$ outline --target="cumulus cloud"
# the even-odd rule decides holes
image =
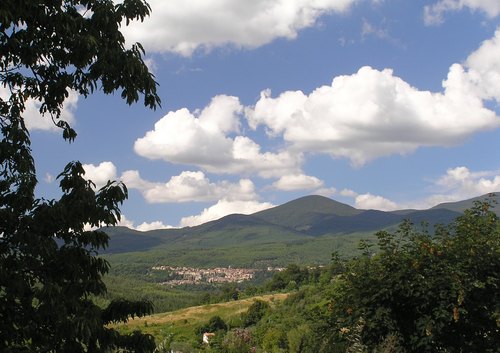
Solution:
[[[147,202],[154,203],[177,202],[202,201],[213,201],[225,198],[230,201],[235,200],[252,200],[256,198],[255,188],[253,182],[248,179],[242,179],[237,183],[231,183],[227,181],[210,182],[203,172],[184,171],[179,175],[171,177],[166,183],[150,182],[142,179],[138,171],[131,170],[123,173],[121,179],[129,188],[138,189],[143,195]]]
[[[481,11],[491,18],[498,16],[500,13],[500,2],[497,0],[441,0],[434,4],[425,6],[424,11],[424,22],[428,25],[434,25],[442,23],[444,13],[451,11],[459,11],[465,8],[468,8],[473,11]]]
[[[323,186],[323,181],[315,177],[301,174],[296,174],[292,175],[286,175],[281,177],[281,178],[272,184],[277,189],[285,191],[302,190],[315,189],[319,188]]]
[[[496,100],[496,102],[500,102],[500,62],[498,59],[500,56],[500,29],[497,29],[493,38],[490,39],[483,42],[480,47],[467,58],[466,64],[469,69],[468,75],[475,89],[475,93],[481,98],[487,100]],[[498,3],[500,9],[500,0]]]
[[[175,227],[173,227],[169,225],[166,225],[160,221],[154,221],[150,223],[146,222],[144,222],[137,226],[135,226],[134,222],[126,217],[127,216],[122,215],[120,220],[117,225],[117,226],[121,226],[136,230],[143,232],[159,229],[170,229]]]
[[[467,61],[468,69],[458,64],[451,65],[447,78],[443,82],[443,92],[432,92],[419,90],[393,74],[391,69],[379,70],[364,66],[355,74],[335,77],[330,86],[319,87],[308,95],[300,91],[287,91],[274,98],[268,90],[264,91],[253,109],[247,109],[249,124],[254,129],[261,125],[266,126],[271,136],[283,136],[293,151],[324,153],[336,158],[341,157],[350,159],[353,165],[360,166],[373,159],[394,154],[407,154],[423,146],[451,146],[459,144],[466,138],[480,131],[499,128],[500,121],[495,112],[485,108],[483,99],[500,98],[499,63],[494,59],[500,49],[499,30],[494,38],[484,43],[479,50],[472,54]]]
[[[117,226],[119,226],[126,227],[131,229],[135,229],[134,226],[134,222],[126,217],[125,215],[121,215],[121,217],[117,224]]]
[[[359,209],[372,209],[386,211],[390,211],[398,209],[398,205],[394,202],[381,196],[375,195],[368,193],[365,194],[357,195],[355,198],[355,207]]]
[[[214,220],[218,219],[231,214],[250,214],[274,207],[274,205],[267,202],[261,203],[257,201],[241,201],[237,200],[233,201],[222,199],[212,206],[203,210],[199,215],[191,216],[182,218],[180,222],[180,227],[190,226],[194,226]]]
[[[350,197],[355,198],[358,194],[354,191],[350,189],[342,189],[339,194],[345,197]]]
[[[57,127],[56,127],[49,114],[41,115],[40,110],[42,104],[39,100],[29,99],[25,103],[25,110],[23,113],[23,117],[28,130],[32,131],[37,130],[42,130],[56,132],[62,131]],[[73,91],[69,91],[68,96],[64,102],[59,121],[60,120],[66,121],[66,122],[73,126],[75,122],[75,118],[74,114],[77,107],[79,95]],[[5,86],[0,86],[0,99],[5,100],[10,97],[10,91]]]
[[[152,159],[162,159],[170,163],[192,165],[215,174],[255,174],[267,178],[280,178],[284,175],[302,175],[302,163],[308,153],[324,153],[336,158],[347,158],[357,167],[377,158],[397,154],[406,155],[421,147],[441,146],[448,147],[457,145],[478,132],[495,129],[500,126],[500,119],[495,112],[485,106],[486,101],[495,100],[500,102],[500,67],[497,59],[500,55],[500,28],[493,38],[486,41],[461,64],[452,64],[442,85],[444,90],[437,92],[420,90],[396,76],[391,69],[379,70],[366,66],[361,68],[354,74],[335,77],[331,84],[320,87],[307,94],[301,91],[286,91],[273,98],[269,90],[264,90],[254,106],[243,107],[237,97],[221,95],[214,97],[208,106],[200,111],[190,112],[187,108],[169,112],[143,137],[136,140],[134,148],[139,155]],[[262,125],[269,137],[283,139],[285,145],[278,151],[263,151],[260,145],[242,133],[244,116],[249,127],[255,130]],[[275,187],[286,188],[286,179],[276,181]]]
[[[294,39],[300,30],[315,25],[320,16],[330,13],[341,13],[347,11],[356,0],[256,0],[249,1],[231,0],[205,0],[201,2],[196,0],[149,0],[152,10],[151,16],[142,23],[133,23],[122,30],[129,42],[139,42],[143,44],[148,52],[172,52],[189,57],[196,49],[201,48],[205,50],[226,45],[232,45],[236,47],[253,48],[269,43],[277,38]]]
[[[112,162],[106,161],[98,165],[90,164],[82,164],[85,171],[85,176],[84,174],[85,179],[90,180],[95,184],[97,189],[102,187],[107,184],[108,181],[114,181],[117,177],[117,171],[115,166]]]
[[[344,189],[339,192],[340,196],[348,197],[354,199],[354,207],[367,210],[369,209],[385,211],[391,211],[396,210],[401,208],[398,204],[382,196],[369,193],[360,194],[353,190],[349,189]]]
[[[277,176],[296,171],[300,162],[301,155],[292,155],[289,151],[283,150],[276,153],[268,152],[261,152],[261,147],[251,139],[246,136],[236,135],[240,129],[240,115],[243,110],[238,98],[222,95],[214,97],[209,105],[201,111],[191,112],[185,108],[174,112],[170,112],[157,122],[152,131],[147,132],[145,136],[135,141],[134,148],[136,153],[150,159],[162,159],[172,163],[194,165],[213,173],[258,174],[264,177]]]
[[[468,167],[462,166],[448,169],[445,174],[440,176],[433,181],[430,187],[432,193],[427,197],[417,200],[413,200],[409,202],[399,202],[397,203],[382,196],[369,193],[360,194],[353,190],[349,189],[343,189],[338,193],[342,196],[354,199],[354,206],[359,209],[373,209],[386,211],[390,211],[400,209],[427,209],[435,206],[441,203],[459,201],[472,198],[494,192],[500,192],[500,170],[472,171]]]
[[[440,203],[445,202],[457,201],[475,197],[489,193],[500,191],[500,170],[482,171],[471,171],[468,167],[462,166],[448,169],[447,172],[436,180],[433,187],[437,192],[423,201],[421,206],[428,207],[433,206]]]
[[[337,189],[334,187],[331,187],[327,188],[320,188],[316,190],[314,190],[314,194],[317,195],[319,195],[327,197],[331,197],[337,194]]]
[[[171,229],[175,227],[168,225],[166,225],[160,221],[154,221],[150,223],[144,222],[139,225],[140,226],[135,227],[136,230],[143,232],[160,229]]]

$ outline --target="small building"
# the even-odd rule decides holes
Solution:
[[[208,333],[203,333],[203,337],[202,342],[205,344],[209,344],[210,339],[215,336],[215,333],[210,333],[206,332]]]

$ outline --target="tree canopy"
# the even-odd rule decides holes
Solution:
[[[381,346],[390,342],[406,352],[497,352],[500,339],[500,277],[500,221],[492,210],[493,199],[475,203],[474,207],[468,210],[449,227],[442,227],[434,234],[415,230],[409,222],[404,222],[396,232],[380,231],[377,235],[380,252],[373,256],[367,247],[365,255],[351,265],[343,276],[341,290],[337,291],[332,300],[332,323],[349,338],[349,333],[359,333],[360,341],[368,347]]]
[[[144,0],[126,0],[116,3],[111,0],[3,0],[0,4],[0,184],[0,352],[103,352],[112,349],[147,353],[155,348],[152,336],[137,333],[125,336],[108,327],[109,323],[126,320],[129,316],[149,314],[153,307],[147,302],[114,301],[104,310],[93,303],[90,297],[107,292],[102,277],[108,270],[109,264],[97,255],[99,250],[107,245],[108,235],[98,230],[89,231],[87,227],[116,224],[120,217],[119,207],[128,196],[125,185],[111,181],[98,191],[95,185],[83,177],[85,172],[80,162],[70,162],[58,177],[62,194],[59,200],[36,199],[36,170],[24,114],[27,101],[31,99],[40,102],[40,112],[62,129],[63,138],[71,141],[76,138],[76,132],[61,116],[63,105],[71,91],[86,97],[98,89],[108,94],[117,91],[128,104],[136,102],[142,96],[146,106],[156,108],[160,103],[154,78],[143,61],[143,48],[137,43],[127,48],[120,27],[132,20],[143,20],[151,10]]]

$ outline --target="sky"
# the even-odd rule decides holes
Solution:
[[[71,94],[65,104],[63,116],[79,132],[76,141],[68,145],[48,117],[38,117],[36,101],[27,105],[26,118],[31,135],[38,176],[37,196],[50,199],[60,194],[57,176],[69,161],[78,160],[84,164],[86,174],[99,188],[109,180],[120,180],[128,186],[129,198],[123,205],[120,224],[143,231],[160,228],[193,226],[233,213],[249,214],[308,195],[323,195],[362,209],[391,210],[409,208],[426,209],[441,202],[461,200],[500,190],[500,0],[168,0],[149,0],[153,14],[142,23],[136,22],[122,29],[128,44],[140,41],[146,50],[146,62],[158,81],[162,107],[152,111],[139,103],[129,106],[117,95],[97,93],[87,98]]]

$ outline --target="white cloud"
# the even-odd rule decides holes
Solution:
[[[158,68],[158,64],[157,63],[153,58],[149,57],[144,59],[144,63],[145,63],[148,69],[152,74],[156,74]]]
[[[286,191],[301,190],[314,189],[319,188],[323,186],[323,181],[315,177],[301,174],[294,174],[292,175],[286,175],[281,177],[280,179],[273,183],[274,187],[280,190]]]
[[[493,99],[500,103],[500,60],[497,58],[500,58],[500,29],[497,29],[493,38],[490,39],[483,42],[481,46],[467,58],[466,64],[469,69],[469,77],[475,88],[475,92],[480,98],[488,100]],[[500,8],[500,0],[498,3]]]
[[[361,166],[367,162],[385,156],[410,153],[421,147],[439,146],[448,147],[457,145],[478,132],[495,129],[500,126],[500,119],[495,112],[485,107],[485,101],[493,99],[500,102],[500,65],[497,59],[500,55],[500,28],[493,38],[484,42],[479,49],[472,53],[463,65],[453,63],[439,93],[419,90],[395,75],[389,68],[381,71],[367,66],[361,68],[354,74],[335,77],[330,85],[319,87],[308,95],[300,91],[287,91],[274,98],[269,90],[262,91],[260,98],[253,107],[243,107],[237,97],[221,95],[214,97],[208,106],[201,111],[190,112],[187,108],[170,112],[156,123],[153,130],[146,133],[144,137],[137,139],[134,146],[136,153],[149,159],[162,159],[171,163],[193,165],[211,173],[257,175],[267,178],[278,178],[284,175],[303,174],[301,167],[306,153],[324,153],[336,158],[348,158],[354,166]],[[250,128],[255,129],[262,125],[271,138],[278,137],[283,139],[286,145],[279,151],[261,151],[261,146],[248,137],[241,134],[243,113]]]
[[[115,165],[111,162],[108,161],[100,163],[98,166],[91,164],[82,164],[85,171],[85,175],[84,176],[86,180],[91,180],[95,184],[97,189],[102,187],[107,184],[108,181],[114,181],[117,177],[117,171]]]
[[[398,205],[392,201],[385,198],[381,196],[374,195],[367,193],[368,194],[357,195],[355,199],[355,207],[359,209],[372,209],[386,211],[390,211],[398,209]]]
[[[217,204],[205,209],[198,215],[181,218],[180,227],[199,225],[214,220],[218,219],[231,214],[250,214],[264,210],[273,207],[274,205],[267,202],[261,203],[257,201],[229,201],[224,199],[218,201]]]
[[[339,192],[341,196],[353,198],[354,200],[354,207],[358,209],[363,209],[367,210],[371,209],[375,210],[388,211],[396,210],[401,208],[398,204],[382,196],[369,193],[360,194],[350,189],[344,189]]]
[[[261,147],[248,137],[239,135],[234,137],[230,136],[238,133],[240,129],[240,114],[243,110],[238,98],[221,95],[213,98],[211,102],[204,110],[191,113],[186,109],[170,112],[157,122],[152,131],[147,132],[145,136],[136,140],[134,147],[137,154],[150,159],[162,159],[172,163],[194,165],[212,173],[258,174],[264,177],[279,176],[288,173],[297,171],[301,156],[292,154],[285,150],[276,153],[266,152],[261,152]]]
[[[448,201],[456,201],[479,196],[492,192],[496,192],[500,191],[500,170],[474,172],[463,166],[454,168],[447,170],[446,174],[442,176],[435,182],[435,186],[440,192],[428,198],[425,203],[432,206],[438,203]]]
[[[144,232],[152,230],[163,229],[170,229],[175,228],[169,225],[165,225],[163,222],[159,221],[154,221],[150,223],[144,222],[135,228],[135,229],[139,231]]]
[[[133,221],[128,219],[125,215],[121,215],[121,217],[117,224],[117,226],[119,226],[126,227],[131,229],[135,229],[134,227],[134,223]]]
[[[42,115],[39,110],[42,104],[41,102],[33,99],[28,99],[25,103],[25,110],[23,113],[23,117],[28,130],[32,131],[37,130],[42,130],[56,132],[62,131],[54,123],[50,115],[46,114]],[[64,102],[59,120],[63,120],[70,124],[70,126],[74,126],[75,120],[74,113],[77,107],[79,95],[73,91],[69,91],[68,96]],[[0,99],[7,100],[10,96],[10,91],[5,87],[0,85]]]
[[[355,198],[358,194],[354,191],[350,189],[343,189],[340,191],[340,195],[346,197],[350,197]]]
[[[300,91],[285,92],[273,99],[268,91],[263,91],[259,100],[253,109],[247,109],[250,127],[255,128],[260,125],[266,125],[271,136],[282,135],[293,151],[326,153],[334,157],[342,157],[349,158],[353,165],[359,166],[371,160],[384,156],[395,154],[407,154],[423,146],[453,146],[477,132],[500,127],[500,120],[494,112],[484,107],[482,99],[486,96],[478,94],[489,81],[482,80],[493,70],[485,70],[481,75],[469,73],[461,65],[455,64],[451,66],[447,79],[443,83],[444,93],[438,93],[419,90],[393,74],[392,70],[388,69],[381,71],[368,67],[363,67],[355,74],[348,76],[339,76],[334,79],[331,86],[321,86],[308,95]]]
[[[121,226],[125,227],[139,231],[144,232],[152,230],[161,229],[170,229],[175,227],[168,225],[166,225],[160,221],[154,221],[150,223],[146,222],[141,223],[139,226],[135,226],[134,222],[123,215],[121,215],[121,218],[117,225],[117,226]]]
[[[415,200],[408,202],[397,203],[382,196],[374,195],[370,193],[360,194],[350,189],[343,189],[338,193],[342,196],[354,199],[354,206],[359,209],[373,209],[387,211],[402,209],[427,209],[435,206],[441,203],[459,201],[468,199],[494,192],[500,192],[500,170],[478,171],[475,172],[466,167],[462,166],[448,169],[445,174],[437,178],[432,184],[430,189],[434,192],[429,196],[420,200]]]
[[[179,175],[171,177],[166,183],[158,183],[146,181],[142,179],[138,171],[131,171],[123,172],[121,179],[129,188],[138,189],[143,195],[147,202],[153,203],[176,202],[203,201],[213,201],[225,198],[230,201],[235,199],[242,200],[251,200],[256,198],[255,188],[253,182],[248,179],[242,179],[237,183],[231,183],[227,181],[210,182],[203,172],[184,171]]]
[[[317,195],[319,195],[327,197],[331,197],[337,194],[337,189],[333,187],[329,187],[331,188],[322,188],[315,190],[314,189],[314,194]]]
[[[459,11],[466,7],[473,11],[481,11],[491,18],[498,16],[500,13],[500,1],[496,0],[441,0],[434,4],[425,6],[424,11],[424,22],[428,25],[433,25],[442,23],[444,13],[450,11]]]
[[[152,10],[151,16],[142,23],[134,23],[122,29],[129,42],[139,42],[143,44],[148,52],[174,52],[188,57],[197,49],[210,50],[211,48],[232,45],[237,47],[254,48],[269,43],[277,38],[295,39],[299,30],[314,26],[320,16],[330,13],[342,13],[349,9],[357,0],[254,0],[250,1],[232,0],[206,0],[202,1],[194,0],[149,0]]]

